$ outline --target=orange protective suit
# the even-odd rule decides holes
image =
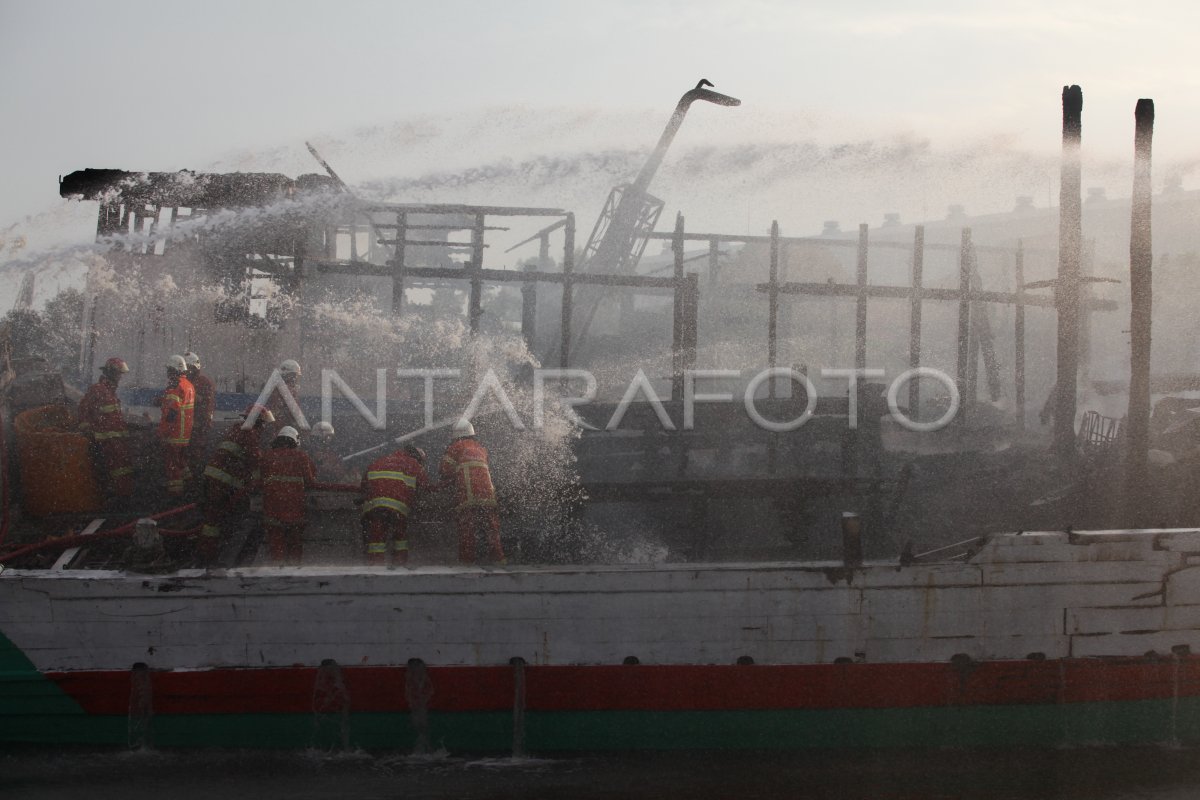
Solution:
[[[80,428],[91,437],[94,447],[92,452],[94,465],[110,495],[125,497],[132,495],[134,490],[133,470],[129,447],[128,431],[115,383],[103,377],[91,386],[81,400],[79,408]]]
[[[161,405],[162,416],[158,428],[158,434],[163,446],[163,460],[168,495],[181,495],[190,477],[188,459],[188,448],[193,430],[195,399],[195,389],[187,378],[180,376],[174,386],[168,387],[162,398]]]
[[[455,439],[448,448],[438,470],[443,484],[454,484],[456,495],[455,517],[459,538],[459,559],[461,563],[476,563],[476,539],[481,536],[486,542],[490,560],[495,563],[504,563],[505,559],[500,539],[500,530],[495,491],[490,474],[487,449],[472,436]]]
[[[302,540],[307,518],[305,500],[306,494],[316,480],[314,464],[305,452],[295,448],[277,447],[267,450],[262,456],[263,509],[268,548],[272,563],[299,565],[302,558]]]

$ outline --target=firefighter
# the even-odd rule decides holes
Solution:
[[[260,480],[261,438],[264,427],[275,422],[272,413],[261,405],[252,404],[241,414],[243,421],[230,426],[204,469],[203,524],[197,548],[200,559],[209,564],[217,557],[226,524],[246,514],[249,509],[249,490]],[[246,427],[245,420],[257,414],[252,426]]]
[[[426,454],[421,448],[409,444],[401,449],[377,459],[369,465],[361,483],[363,498],[361,524],[366,565],[379,565],[388,563],[389,539],[392,564],[406,565],[408,560],[407,521],[419,493],[432,489],[425,470]]]
[[[281,431],[283,427],[297,427],[297,421],[287,404],[281,391],[275,390],[267,401],[266,407],[272,411],[276,421],[275,433]],[[299,400],[298,382],[302,374],[300,366],[294,359],[286,359],[279,364],[278,369],[285,385],[293,398],[298,404]]]
[[[298,566],[302,558],[302,541],[306,520],[306,493],[316,481],[315,468],[310,458],[299,447],[299,433],[294,427],[284,426],[274,438],[271,448],[262,455],[262,475],[264,524],[271,563],[278,566],[285,563]]]
[[[200,355],[188,350],[183,357],[188,367],[187,378],[192,383],[195,393],[195,406],[193,428],[189,448],[189,463],[192,474],[198,476],[204,471],[207,456],[208,438],[212,423],[215,405],[215,385],[209,377],[201,372],[202,367]]]
[[[161,413],[158,434],[163,446],[163,459],[167,494],[173,496],[182,495],[190,477],[188,462],[188,448],[192,435],[195,398],[194,388],[186,376],[188,366],[181,355],[172,355],[166,360],[167,388],[160,400]]]
[[[333,448],[335,430],[331,422],[321,421],[314,426],[308,440],[307,450],[315,465],[319,482],[333,484],[352,483],[358,479],[356,472],[346,467],[341,457]]]
[[[100,379],[87,390],[79,405],[80,428],[91,440],[90,454],[96,474],[101,477],[109,498],[126,498],[132,496],[134,489],[133,473],[128,430],[117,391],[121,377],[130,371],[124,360],[113,356],[102,365]]]
[[[490,562],[501,564],[506,563],[500,540],[500,529],[495,491],[491,480],[487,449],[476,439],[474,427],[467,419],[459,419],[453,427],[454,440],[447,449],[439,468],[441,489],[452,484],[456,489],[455,517],[459,540],[459,559],[461,563],[476,563],[476,538],[482,535],[486,540]]]

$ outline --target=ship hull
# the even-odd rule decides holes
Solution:
[[[535,752],[615,749],[1059,745],[1146,743],[1200,744],[1200,656],[1200,575],[1200,534],[1191,530],[999,537],[965,563],[858,568],[807,564],[416,570],[259,569],[153,576],[77,571],[0,573],[0,739],[19,742],[152,743],[158,746],[412,748],[419,741],[452,750],[507,751],[516,744]]]
[[[534,752],[641,749],[1056,746],[1143,743],[1200,745],[1200,659],[1142,659],[1099,664],[1089,660],[977,663],[974,675],[965,679],[936,665],[805,667],[723,666],[528,667],[525,672],[524,747]],[[53,744],[127,745],[133,729],[146,725],[145,742],[168,747],[259,747],[292,748],[352,746],[370,749],[413,749],[419,734],[405,696],[405,668],[344,668],[349,698],[348,710],[312,708],[319,670],[298,668],[289,670],[218,670],[153,673],[153,717],[145,722],[129,718],[132,681],[128,672],[50,674],[44,685],[18,702],[10,695],[4,702],[6,721],[0,740]],[[508,751],[514,743],[513,673],[511,668],[435,668],[428,672],[436,692],[428,710],[428,737],[433,747],[464,751]]]

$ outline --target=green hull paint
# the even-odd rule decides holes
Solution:
[[[674,712],[630,711],[561,712],[529,712],[526,716],[526,749],[532,751],[750,748],[754,749],[1043,746],[1114,744],[1200,744],[1200,698],[1130,702],[1027,706],[930,707],[910,709],[708,711]],[[153,743],[158,747],[302,748],[334,748],[341,743],[341,719],[336,716],[273,714],[158,715],[153,722]],[[45,713],[25,716],[4,714],[0,740],[52,744],[77,743],[126,746],[129,726],[125,717]],[[434,746],[465,752],[509,751],[512,743],[512,715],[504,712],[430,714],[431,740]],[[349,746],[370,749],[411,749],[416,738],[406,713],[357,713],[349,717]]]
[[[19,649],[0,632],[0,720],[7,720],[11,715],[66,714],[84,714],[83,710],[74,699],[65,694],[57,685],[41,674],[20,649]]]

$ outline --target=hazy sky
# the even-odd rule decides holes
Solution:
[[[418,115],[500,107],[667,111],[679,93],[704,76],[760,113],[809,114],[857,129],[908,130],[933,140],[1001,135],[1035,152],[1053,153],[1058,144],[1059,91],[1064,83],[1080,83],[1085,89],[1084,145],[1125,158],[1132,148],[1132,112],[1137,97],[1154,97],[1158,110],[1156,153],[1182,159],[1200,151],[1200,72],[1194,67],[1200,40],[1200,4],[1193,2],[878,2],[654,2],[650,0],[437,2],[226,2],[50,2],[46,0],[0,0],[0,106],[5,112],[0,138],[5,174],[0,197],[0,228],[56,203],[56,176],[87,166],[150,170],[203,169],[235,150],[264,149]]]

